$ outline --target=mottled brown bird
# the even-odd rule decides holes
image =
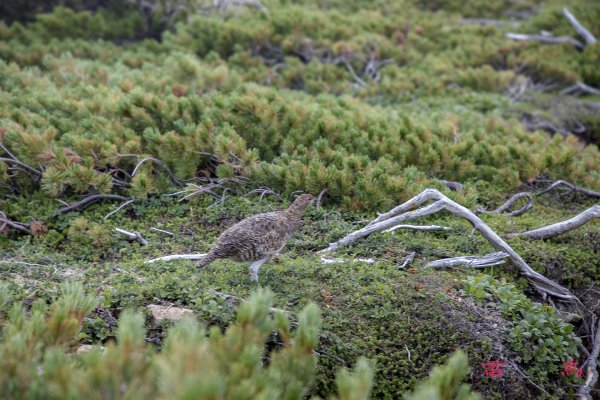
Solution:
[[[252,280],[258,281],[258,273],[260,266],[266,262],[269,258],[280,251],[285,245],[292,234],[301,226],[303,214],[315,198],[309,194],[302,194],[294,201],[287,210],[263,213],[245,219],[227,229],[220,235],[215,244],[205,257],[198,262],[197,267],[203,267],[219,258],[228,258],[238,261],[254,261],[250,266]]]

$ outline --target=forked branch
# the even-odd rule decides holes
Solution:
[[[365,227],[361,229],[351,233],[337,242],[331,244],[326,248],[320,251],[320,253],[333,251],[343,246],[347,246],[375,232],[391,228],[407,220],[429,215],[439,211],[445,210],[453,214],[466,219],[499,251],[507,253],[512,262],[519,268],[521,273],[533,286],[539,292],[544,296],[551,295],[564,300],[571,301],[578,300],[569,290],[538,273],[534,270],[501,238],[470,210],[456,203],[435,189],[426,189],[418,195],[401,205],[386,213],[380,215]],[[433,201],[432,203],[415,210],[410,210],[423,204],[428,201]]]
[[[481,208],[475,211],[475,212],[479,214],[492,213],[503,213],[509,216],[517,216],[523,214],[529,210],[533,208],[533,198],[531,194],[527,192],[522,192],[514,195],[502,205],[495,209],[490,211]],[[510,212],[507,212],[518,200],[523,198],[527,199],[527,203],[518,209]]]

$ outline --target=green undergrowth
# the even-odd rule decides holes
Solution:
[[[336,213],[334,209],[308,209],[303,228],[293,237],[278,263],[271,261],[261,268],[260,285],[273,289],[275,306],[296,313],[310,301],[317,302],[322,309],[323,327],[320,338],[315,392],[324,395],[334,390],[335,371],[343,366],[351,366],[363,355],[376,364],[373,394],[378,397],[396,398],[425,378],[433,365],[443,363],[456,347],[466,350],[473,373],[471,382],[476,390],[484,394],[502,396],[511,393],[533,398],[539,393],[520,378],[510,389],[505,381],[496,382],[484,377],[481,365],[492,357],[508,359],[526,369],[546,391],[560,397],[565,384],[554,369],[562,367],[556,360],[573,353],[546,345],[546,354],[556,366],[542,370],[526,357],[535,342],[511,337],[516,328],[498,327],[517,323],[523,311],[539,316],[522,293],[530,288],[522,280],[499,302],[518,302],[515,309],[504,313],[501,307],[489,324],[474,320],[479,306],[458,301],[467,273],[434,271],[421,268],[426,261],[458,255],[483,254],[494,250],[466,222],[449,215],[438,215],[424,219],[422,223],[450,226],[453,232],[419,232],[407,231],[373,235],[350,248],[339,250],[338,255],[350,261],[338,264],[324,264],[314,252],[366,223],[373,216],[366,213]],[[250,279],[247,265],[226,260],[217,261],[198,271],[189,260],[144,265],[145,260],[167,254],[205,252],[222,230],[244,217],[259,212],[283,208],[287,205],[267,196],[259,203],[258,196],[226,197],[223,205],[205,196],[186,204],[169,197],[156,197],[133,204],[107,219],[102,218],[116,206],[108,203],[94,205],[87,210],[58,217],[47,234],[36,237],[10,234],[0,245],[6,257],[1,270],[2,279],[11,282],[16,298],[26,304],[39,297],[50,301],[65,280],[83,282],[87,292],[99,294],[98,307],[84,323],[80,343],[104,343],[116,335],[115,326],[105,312],[117,319],[123,309],[151,304],[172,304],[190,308],[207,324],[224,328],[235,321],[235,310],[212,291],[222,292],[246,298],[256,286]],[[512,238],[508,242],[516,248],[529,249],[524,256],[531,266],[542,271],[549,260],[562,260],[563,265],[575,279],[558,280],[574,289],[593,280],[588,268],[596,263],[596,256],[590,243],[581,240],[597,232],[597,223],[593,223],[561,238],[538,243]],[[572,210],[559,210],[550,199],[546,202],[542,202],[526,215],[516,218],[483,214],[483,219],[501,234],[532,228],[552,218],[560,220],[587,206],[586,202],[572,204]],[[51,215],[58,206],[51,201],[12,202],[10,213]],[[130,243],[113,231],[114,227],[140,232],[150,243],[146,246]],[[166,335],[165,324],[154,324],[148,319],[147,337],[160,347]],[[517,275],[511,267],[498,266],[487,270],[495,276],[515,281]],[[405,256],[414,250],[417,254],[412,269],[397,270]],[[351,259],[370,256],[378,261],[373,265]],[[544,331],[544,339],[555,340],[558,334]],[[154,231],[152,227],[174,232],[173,237]],[[495,348],[497,341],[511,344],[503,349]],[[480,332],[495,331],[491,338],[485,339]],[[41,264],[31,266],[17,262]],[[569,332],[562,332],[565,341]]]

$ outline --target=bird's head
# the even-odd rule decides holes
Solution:
[[[299,196],[298,196],[295,200],[290,206],[288,210],[289,211],[298,214],[302,214],[311,204],[315,199],[313,195],[307,194],[303,194]]]

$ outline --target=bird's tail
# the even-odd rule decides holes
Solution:
[[[197,268],[201,268],[205,266],[219,258],[215,251],[214,253],[212,250],[208,252],[206,256],[201,259],[197,264]]]

